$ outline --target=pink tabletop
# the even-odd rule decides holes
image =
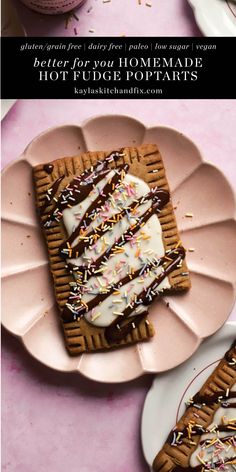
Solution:
[[[87,0],[84,5],[74,10],[75,16],[66,14],[57,16],[51,16],[39,14],[30,10],[20,3],[20,0],[14,0],[19,16],[28,36],[87,36],[91,37],[98,36],[122,36],[120,35],[132,36],[202,36],[195,22],[193,13],[191,8],[186,0],[142,0],[141,5],[138,4],[138,0],[111,0],[105,4],[103,0]],[[151,7],[146,4],[152,5]]]
[[[75,374],[63,374],[48,369],[31,358],[17,340],[4,331],[2,336],[3,412],[3,472],[63,472],[67,470],[71,472],[149,472],[142,455],[140,441],[140,415],[145,396],[151,384],[153,376],[145,377],[123,385],[96,384]],[[96,100],[19,100],[2,122],[2,153],[4,166],[17,157],[33,137],[49,127],[67,123],[79,124],[85,119],[97,114],[115,113],[128,114],[150,125],[161,124],[175,127],[193,139],[200,148],[205,158],[219,167],[235,187],[236,179],[236,144],[235,137],[236,101],[191,100],[161,101],[144,100]],[[235,307],[230,318],[236,320]]]

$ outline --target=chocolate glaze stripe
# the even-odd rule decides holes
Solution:
[[[99,161],[95,166],[86,170],[79,176],[74,178],[72,182],[62,191],[57,201],[55,201],[56,205],[56,209],[52,209],[44,226],[48,227],[54,220],[58,221],[62,217],[61,213],[68,205],[73,206],[85,199],[93,188],[111,169],[108,168],[109,162],[116,161],[124,154],[120,151],[112,151],[103,161]],[[54,182],[52,186],[47,192],[49,197],[53,192],[53,196],[50,201],[46,195],[45,204],[40,209],[40,214],[42,215],[53,199],[62,178],[59,178]],[[50,166],[50,163],[45,166]]]
[[[102,160],[98,160],[96,164],[91,166],[87,169],[81,174],[79,176],[80,180],[82,181],[89,176],[90,176],[94,173],[99,173],[108,167],[109,164],[114,161],[115,163],[120,157],[124,156],[123,149],[122,149],[118,151],[113,151],[107,156]]]
[[[211,405],[219,402],[222,407],[226,408],[228,407],[221,404],[227,402],[228,399],[232,398],[236,398],[236,392],[231,391],[227,392],[223,391],[220,391],[216,393],[211,395],[200,395],[200,393],[195,394],[193,398],[190,401],[188,406],[194,406],[194,404],[200,405]],[[228,405],[231,406],[235,404],[233,404]]]
[[[68,253],[70,253],[69,258],[78,257],[82,254],[85,249],[90,247],[96,241],[108,231],[113,228],[115,224],[119,223],[123,217],[127,215],[130,216],[133,210],[137,208],[151,200],[155,203],[159,203],[159,197],[162,198],[163,191],[156,188],[147,194],[134,201],[131,205],[120,212],[113,215],[89,233],[82,237],[78,244],[72,248],[71,245],[77,237],[79,237],[81,227],[83,223],[81,223],[72,234],[62,245],[59,250],[61,257],[68,257]],[[109,194],[109,188],[110,184],[107,184],[101,192],[105,194],[103,198],[106,200],[107,197],[106,194],[110,195]],[[91,206],[92,210],[101,205],[98,198],[98,202],[95,201]],[[90,212],[91,210],[90,208],[86,213]]]
[[[109,164],[114,161],[115,162],[124,156],[123,149],[122,149],[118,151],[113,151],[107,156],[102,160],[98,160],[96,164],[97,165],[92,165],[77,177],[77,181],[83,182],[87,179],[92,178],[94,174],[98,174],[103,171],[107,169]]]
[[[228,436],[224,437],[221,437],[219,438],[222,443],[229,443],[229,444],[235,440],[233,436]],[[201,446],[208,446],[206,445],[211,444],[212,440],[213,439],[206,439],[199,442],[200,447]]]
[[[213,433],[222,432],[231,432],[235,430],[236,426],[236,421],[235,423],[227,425],[215,425],[214,429],[211,430],[200,425],[192,425],[191,432],[191,436],[199,436],[213,432]],[[175,438],[175,436],[176,438],[180,432],[181,434],[180,439],[178,443],[179,444],[181,444],[183,439],[188,438],[189,438],[189,429],[187,426],[181,430],[172,430],[169,435],[166,441],[168,444],[172,444]]]
[[[134,330],[132,329],[138,328],[147,315],[147,311],[146,311],[141,314],[136,316],[134,321],[134,319],[131,320],[126,323],[124,331],[124,337],[131,333]],[[69,336],[67,333],[67,338],[69,339],[74,337],[75,336],[74,331],[78,331],[78,327],[71,327],[71,325],[68,329],[69,333],[71,330],[71,334]],[[75,347],[75,344],[70,344]]]
[[[173,468],[171,472],[199,472],[203,471],[212,470],[212,467],[207,467],[207,463],[204,467],[203,464],[201,464],[197,466],[189,466],[185,467],[178,465],[177,465]],[[230,458],[225,458],[224,462],[223,463],[225,465],[232,463],[236,464],[236,456],[234,456]],[[214,464],[214,470],[218,467],[222,466],[222,463],[221,461],[216,461]]]
[[[235,339],[232,344],[230,348],[226,353],[224,357],[228,364],[234,368],[236,368],[236,339]]]
[[[63,176],[55,180],[55,181],[49,189],[47,190],[45,198],[43,203],[44,204],[39,207],[39,214],[42,216],[45,212],[48,207],[52,204],[56,193],[62,180],[66,177],[65,176],[64,174]]]
[[[236,403],[229,403],[227,399],[236,398],[236,392],[228,390],[226,391],[219,391],[211,395],[201,395],[198,391],[190,401],[190,403],[187,408],[196,406],[209,405],[219,404],[220,407],[227,408],[236,408]],[[189,429],[187,425],[183,430],[179,431],[173,429],[167,439],[168,444],[172,444],[174,440],[174,435],[178,436],[178,433],[181,433],[181,436],[179,444],[183,441],[181,440],[189,437]],[[205,434],[211,432],[211,430],[200,425],[191,425],[191,436],[195,436]],[[213,432],[227,432],[231,431],[236,430],[236,419],[232,424],[224,425],[216,425]]]
[[[106,263],[108,259],[120,251],[120,250],[140,229],[157,211],[162,209],[165,204],[169,201],[169,192],[164,190],[160,190],[159,198],[158,202],[154,203],[142,216],[138,218],[138,222],[127,229],[117,241],[104,252],[93,264],[80,266],[79,265],[78,270],[83,274],[82,277],[83,281],[87,280],[101,267],[102,263]]]
[[[93,189],[111,170],[105,170],[99,174],[95,176],[87,183],[83,185],[80,181],[80,178],[75,177],[71,183],[61,192],[55,205],[57,208],[52,209],[48,215],[47,223],[48,225],[51,221],[58,220],[62,217],[62,213],[66,208],[74,206],[80,203],[85,199],[86,199],[89,194]]]
[[[94,179],[100,174],[104,172],[110,171],[113,169],[108,167],[110,163],[114,161],[115,162],[120,159],[120,157],[124,156],[123,150],[119,150],[121,151],[112,151],[108,156],[103,159],[105,160],[98,160],[96,164],[91,166],[87,169],[81,174],[77,176],[76,176],[75,180],[81,185],[83,186],[93,182]],[[123,166],[123,164],[121,164],[116,167],[119,168]],[[73,181],[72,181],[69,186],[69,187],[73,186]]]
[[[65,242],[60,246],[59,251],[61,258],[71,258],[79,256],[79,248],[82,247],[82,251],[86,245],[83,248],[83,241],[80,241],[77,245],[72,248],[71,245],[80,234],[82,230],[86,228],[97,216],[101,208],[109,197],[109,195],[113,193],[121,183],[129,169],[129,167],[126,163],[117,170],[115,170],[115,174],[103,188],[98,196],[92,203],[86,211],[81,220],[79,224],[75,230]]]
[[[121,334],[121,338],[118,340],[120,341],[126,337],[129,333],[133,331],[133,329],[137,328],[140,324],[146,317],[148,315],[148,311],[146,310],[140,314],[135,316],[135,320],[134,318],[130,320],[127,322],[122,326],[122,324],[118,325],[120,327],[118,328]]]
[[[169,253],[158,259],[154,260],[150,263],[140,268],[132,273],[127,274],[127,275],[109,288],[106,293],[101,293],[94,297],[93,299],[86,303],[86,307],[83,303],[77,306],[76,307],[77,318],[83,316],[85,313],[90,311],[114,292],[118,290],[123,286],[140,276],[140,277],[151,270],[161,266],[166,262],[170,262],[170,259],[175,259],[178,253],[178,248],[168,252]],[[74,316],[71,310],[64,309],[62,315],[62,320],[65,322],[70,322],[74,320]],[[72,299],[67,301],[71,304]]]
[[[135,316],[135,320],[134,318],[123,323],[123,322],[118,325],[119,327],[118,329],[120,333],[120,338],[114,339],[113,342],[116,341],[121,341],[134,329],[139,327],[140,323],[145,319],[148,314],[148,311],[146,310],[144,311],[138,315]],[[106,336],[106,330],[105,332],[105,338]],[[106,338],[108,342],[109,342],[107,338]]]
[[[97,209],[99,211],[101,210],[107,199],[121,184],[123,180],[129,169],[129,164],[125,164],[114,170],[115,174],[104,188],[102,189],[100,194],[94,202],[90,206],[83,217],[79,226],[85,230],[90,223],[95,219],[98,214],[95,210]]]
[[[122,317],[122,322],[130,316],[140,304],[148,305],[152,302],[154,298],[157,298],[159,294],[156,290],[157,288],[164,279],[167,276],[173,271],[185,256],[185,252],[183,248],[178,248],[176,257],[163,271],[160,275],[156,277],[149,287],[145,289],[138,295],[137,299],[133,303],[128,305],[123,312]],[[118,320],[121,317],[117,317],[108,327],[105,328],[105,336],[108,342],[116,342],[120,341],[123,337],[123,332]]]

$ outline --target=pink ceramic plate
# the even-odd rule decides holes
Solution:
[[[55,128],[45,132],[32,141],[19,159],[4,170],[2,179],[3,199],[2,210],[3,250],[2,276],[3,300],[2,320],[5,327],[13,334],[21,338],[28,351],[41,362],[57,370],[69,372],[74,371],[101,382],[121,382],[133,379],[145,373],[157,373],[173,368],[191,356],[202,340],[219,329],[228,317],[235,299],[236,271],[236,238],[235,203],[233,192],[222,173],[212,165],[203,161],[201,154],[193,142],[176,130],[160,126],[149,128],[132,118],[112,115],[95,118],[80,126],[70,125]],[[138,145],[144,142],[157,143],[163,156],[171,189],[181,236],[186,248],[195,248],[195,252],[188,252],[187,258],[192,280],[192,289],[187,294],[168,297],[152,306],[150,315],[156,327],[156,335],[151,341],[110,352],[87,354],[72,358],[66,352],[58,318],[49,271],[47,254],[35,212],[32,178],[32,166],[67,155],[74,155],[84,151]],[[185,213],[193,213],[193,218],[186,218]]]

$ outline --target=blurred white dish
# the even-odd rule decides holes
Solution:
[[[208,340],[204,341],[195,354],[180,366],[170,371],[155,377],[151,388],[147,394],[143,409],[141,428],[141,437],[144,455],[147,463],[151,466],[156,455],[162,447],[169,433],[184,412],[185,408],[185,401],[197,392],[214,369],[219,361],[229,348],[236,336],[236,322],[227,322],[215,335],[211,336]]]
[[[18,100],[14,99],[2,99],[1,102],[1,120],[3,119],[11,108],[16,102]]]
[[[194,11],[196,21],[200,29],[205,36],[236,36],[236,4],[234,0],[188,0]]]

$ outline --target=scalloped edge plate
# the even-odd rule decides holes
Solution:
[[[236,5],[233,5],[230,0],[188,0],[190,5],[193,9],[196,21],[200,29],[205,36],[210,36],[214,37],[227,36],[232,37],[236,36]]]
[[[89,119],[80,126],[67,125],[49,129],[33,139],[20,157],[3,170],[2,187],[4,198],[2,208],[4,253],[3,258],[3,299],[2,322],[6,329],[21,339],[29,353],[48,367],[65,372],[78,372],[91,379],[102,382],[122,382],[131,380],[144,374],[162,372],[177,366],[192,355],[203,339],[217,331],[228,318],[235,299],[236,261],[232,256],[236,251],[235,201],[233,191],[223,174],[215,167],[203,160],[200,151],[191,140],[175,129],[162,126],[149,128],[131,117],[116,115],[106,115]],[[147,342],[107,352],[100,352],[71,357],[67,353],[58,320],[52,285],[50,281],[47,256],[33,201],[32,165],[52,160],[65,155],[75,155],[87,149],[93,150],[138,145],[144,142],[157,142],[163,155],[174,203],[177,207],[176,214],[182,239],[186,248],[194,246],[196,250],[186,255],[192,275],[192,288],[187,294],[166,297],[158,303],[154,303],[149,313],[156,328],[156,334],[153,339]],[[20,180],[22,191],[16,195],[15,189]],[[183,217],[187,211],[193,211],[194,218]],[[221,246],[222,237],[228,239],[227,245]],[[21,291],[21,301],[14,295]],[[13,260],[12,253],[12,244],[15,248]],[[211,246],[207,244],[211,237]],[[175,352],[171,348],[174,342]]]
[[[155,457],[158,452],[162,447],[166,438],[176,422],[184,412],[185,408],[185,401],[192,397],[200,388],[213,370],[230,345],[236,337],[236,322],[227,322],[215,335],[204,341],[197,352],[187,361],[181,366],[171,371],[155,377],[152,385],[145,399],[142,415],[141,424],[141,439],[144,456],[152,472],[152,464]]]

